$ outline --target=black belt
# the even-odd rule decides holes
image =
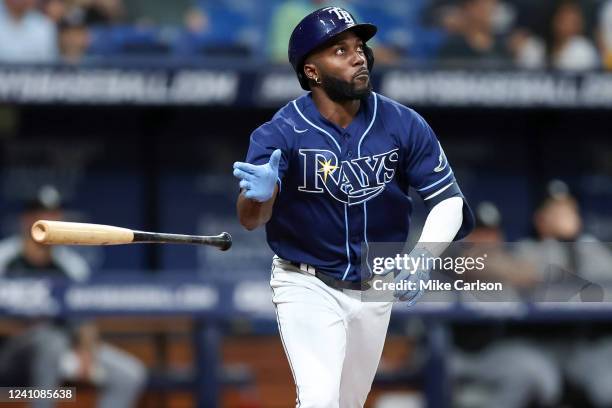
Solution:
[[[312,274],[328,286],[339,290],[344,289],[357,290],[361,291],[369,289],[370,285],[366,282],[355,282],[340,280],[336,279],[316,270],[314,267],[301,263],[291,261],[287,261],[292,265],[305,272]]]

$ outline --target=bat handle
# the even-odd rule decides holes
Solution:
[[[187,235],[139,231],[134,231],[134,243],[158,243],[206,245],[215,247],[223,251],[228,250],[232,245],[232,238],[230,234],[226,232],[224,232],[216,236],[209,236]]]

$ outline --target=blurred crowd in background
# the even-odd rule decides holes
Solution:
[[[178,0],[170,2],[158,0],[0,0],[0,63],[31,63],[80,62],[99,57],[150,57],[200,59],[239,57],[278,63],[286,63],[287,43],[292,28],[306,13],[333,2],[317,0],[219,0]],[[380,31],[373,42],[378,64],[424,64],[428,66],[447,66],[510,67],[526,69],[553,69],[570,71],[612,69],[612,0],[386,0],[375,2],[364,0],[343,0],[332,3],[347,8],[355,14],[358,20],[376,23]]]

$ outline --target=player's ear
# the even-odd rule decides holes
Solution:
[[[320,83],[320,79],[319,75],[318,70],[315,64],[311,62],[306,62],[303,67],[303,70],[304,74],[308,80],[317,84]]]

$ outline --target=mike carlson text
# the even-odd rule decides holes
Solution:
[[[404,280],[399,282],[384,282],[376,279],[373,283],[374,290],[385,291],[385,290],[396,291],[409,290],[448,291],[452,290],[463,291],[503,291],[503,286],[501,282],[486,282],[478,280],[471,282],[467,282],[463,280],[457,280],[453,282],[446,282],[432,279],[427,281],[419,281],[417,282]]]

